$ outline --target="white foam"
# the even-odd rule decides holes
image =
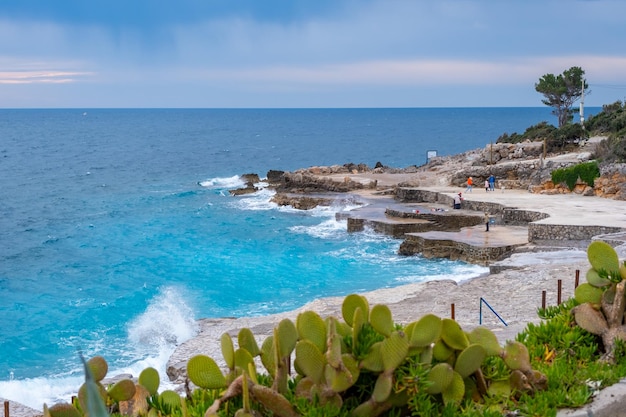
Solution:
[[[232,188],[237,188],[241,187],[245,185],[245,183],[241,177],[237,175],[230,177],[217,177],[198,182],[198,184],[203,187],[211,188],[215,189]]]
[[[294,226],[289,228],[290,231],[295,233],[308,235],[312,237],[324,239],[345,238],[346,230],[346,221],[338,221],[334,219],[329,219],[313,226]]]
[[[128,324],[128,348],[129,365],[108,369],[107,378],[123,374],[130,374],[136,377],[143,370],[148,367],[154,367],[162,377],[160,390],[171,388],[166,377],[166,364],[176,346],[197,334],[198,327],[192,310],[185,304],[183,291],[177,287],[163,287],[150,301],[146,311],[137,317]],[[6,381],[0,381],[0,397],[21,403],[37,410],[42,410],[44,403],[50,405],[60,402],[70,402],[84,381],[84,375],[77,357],[77,367],[67,372],[72,375],[47,378],[17,379]],[[84,356],[91,356],[94,350],[92,346]]]

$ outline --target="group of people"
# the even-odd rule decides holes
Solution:
[[[486,192],[487,191],[495,191],[495,177],[492,173],[484,182]],[[472,192],[473,184],[473,179],[470,175],[467,180],[467,186],[465,191],[468,192]]]

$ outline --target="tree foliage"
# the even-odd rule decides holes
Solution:
[[[584,70],[579,67],[572,67],[559,75],[549,74],[543,75],[535,85],[535,90],[543,95],[542,103],[546,105],[554,108],[552,113],[558,118],[558,126],[562,127],[571,119],[572,113],[572,106],[583,94],[583,92],[588,92],[588,86],[584,79]]]

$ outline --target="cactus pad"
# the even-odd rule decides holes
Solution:
[[[480,368],[484,360],[487,356],[487,352],[485,348],[478,344],[472,344],[458,354],[454,369],[463,378],[468,377]]]
[[[245,349],[249,352],[252,357],[258,356],[260,354],[260,350],[252,332],[249,328],[242,328],[238,334],[238,343],[239,347]]]
[[[308,339],[321,351],[325,350],[326,340],[326,324],[322,318],[315,312],[311,311],[306,311],[299,314],[296,321],[296,327],[301,338]]]
[[[130,400],[134,395],[136,390],[134,382],[128,379],[123,379],[114,384],[113,386],[108,389],[108,394],[110,398],[117,402]]]
[[[98,382],[102,381],[105,377],[108,371],[108,365],[105,359],[101,356],[95,356],[87,361],[87,365],[89,368],[95,381]]]
[[[589,284],[595,287],[604,287],[610,284],[611,282],[609,279],[601,277],[600,276],[596,270],[592,268],[591,268],[587,271],[586,275],[586,279]]]
[[[441,337],[446,344],[450,347],[456,350],[462,350],[469,346],[469,341],[467,336],[458,323],[454,320],[445,317],[442,321],[442,328]]]
[[[619,260],[616,251],[608,243],[601,241],[594,241],[588,246],[587,253],[588,259],[593,268],[598,272],[602,270],[610,272],[619,270]]]
[[[451,356],[454,352],[454,350],[441,340],[438,340],[434,345],[432,354],[435,359],[442,362],[447,361]]]
[[[576,288],[574,293],[574,297],[578,303],[582,304],[587,303],[598,304],[601,302],[602,296],[604,289],[596,287],[588,283],[583,283]]]
[[[233,342],[231,336],[227,333],[223,333],[220,340],[222,354],[225,361],[226,365],[230,370],[234,370],[235,365],[234,356],[234,347]]]
[[[278,338],[277,343],[278,349],[278,353],[281,359],[289,356],[295,347],[298,337],[298,333],[296,327],[291,320],[287,319],[283,319],[278,325],[276,334]]]
[[[392,374],[387,373],[383,373],[378,376],[375,384],[374,389],[372,393],[372,397],[376,402],[381,403],[387,400],[391,392],[393,383]]]
[[[159,396],[162,402],[173,408],[177,408],[181,407],[181,396],[176,392],[172,390],[164,390]]]
[[[525,372],[532,370],[530,363],[530,358],[529,353],[525,345],[519,342],[515,341],[508,341],[504,348],[503,359],[507,366],[512,370],[518,370]]]
[[[447,388],[442,393],[442,397],[445,404],[459,404],[463,400],[465,392],[465,385],[463,379],[459,373],[453,371],[453,377],[451,382]]]
[[[272,378],[274,378],[276,373],[276,366],[275,355],[276,357],[275,347],[273,341],[273,336],[268,336],[263,342],[261,348],[261,361],[263,365],[266,369]]]
[[[244,373],[248,373],[251,364],[254,371],[255,367],[253,356],[244,348],[240,348],[235,351],[235,367],[241,369]]]
[[[376,342],[371,346],[369,351],[366,357],[361,361],[360,366],[365,369],[369,370],[373,372],[383,372],[384,368],[383,356],[381,352],[382,342]]]
[[[488,356],[497,356],[501,354],[502,349],[496,336],[490,329],[483,327],[475,327],[468,335],[469,342],[473,344],[478,344],[484,347]]]
[[[81,415],[75,407],[70,404],[64,403],[60,403],[54,405],[49,408],[46,408],[50,417],[81,417]]]
[[[413,327],[410,336],[410,345],[417,347],[425,347],[435,342],[440,337],[442,328],[442,319],[433,314],[427,314],[417,321]]]
[[[342,304],[342,316],[344,321],[350,326],[352,326],[354,314],[355,310],[360,307],[366,317],[370,316],[369,315],[369,304],[366,298],[360,295],[356,294],[349,294],[344,300]]]
[[[308,376],[316,384],[321,383],[324,373],[324,368],[326,361],[323,355],[313,342],[306,340],[299,340],[295,347],[296,357],[295,361],[297,368],[303,372],[305,376]]]
[[[382,343],[381,348],[381,352],[383,360],[384,368],[387,371],[392,371],[402,363],[408,354],[409,344],[406,337],[403,332],[395,331],[387,338]]]
[[[157,393],[160,383],[160,377],[158,371],[152,367],[148,367],[141,372],[138,378],[138,383],[145,388],[151,395],[155,395]]]
[[[589,332],[596,335],[601,335],[608,331],[608,325],[605,318],[601,312],[593,308],[591,304],[585,303],[577,306],[572,309],[572,313],[576,322],[580,327]]]
[[[372,326],[376,331],[388,338],[392,331],[393,331],[394,325],[391,312],[388,306],[381,304],[377,304],[371,310],[369,319]]]
[[[227,387],[226,379],[213,359],[205,355],[196,355],[189,360],[187,364],[187,374],[192,382],[199,387],[206,389],[217,389]]]
[[[454,377],[454,371],[452,367],[447,363],[439,363],[432,367],[427,376],[427,379],[431,384],[426,391],[431,394],[436,394],[441,393],[446,390],[451,383]]]

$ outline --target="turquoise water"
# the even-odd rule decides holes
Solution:
[[[527,126],[552,118],[547,108],[502,108],[492,109],[147,110],[0,110],[0,177],[3,181],[0,208],[0,396],[40,408],[75,391],[81,378],[77,351],[106,356],[112,372],[133,372],[152,365],[162,370],[175,345],[194,335],[196,318],[261,315],[293,309],[317,298],[442,278],[465,279],[483,273],[485,269],[463,263],[395,255],[401,241],[369,232],[347,235],[345,223],[335,221],[334,213],[351,207],[322,208],[305,212],[278,207],[268,201],[273,193],[267,189],[246,197],[231,197],[227,191],[240,185],[239,175],[254,172],[263,177],[269,169],[291,170],[316,165],[365,163],[372,167],[379,161],[393,168],[424,164],[429,149],[445,155],[485,146],[503,133],[522,132]]]

